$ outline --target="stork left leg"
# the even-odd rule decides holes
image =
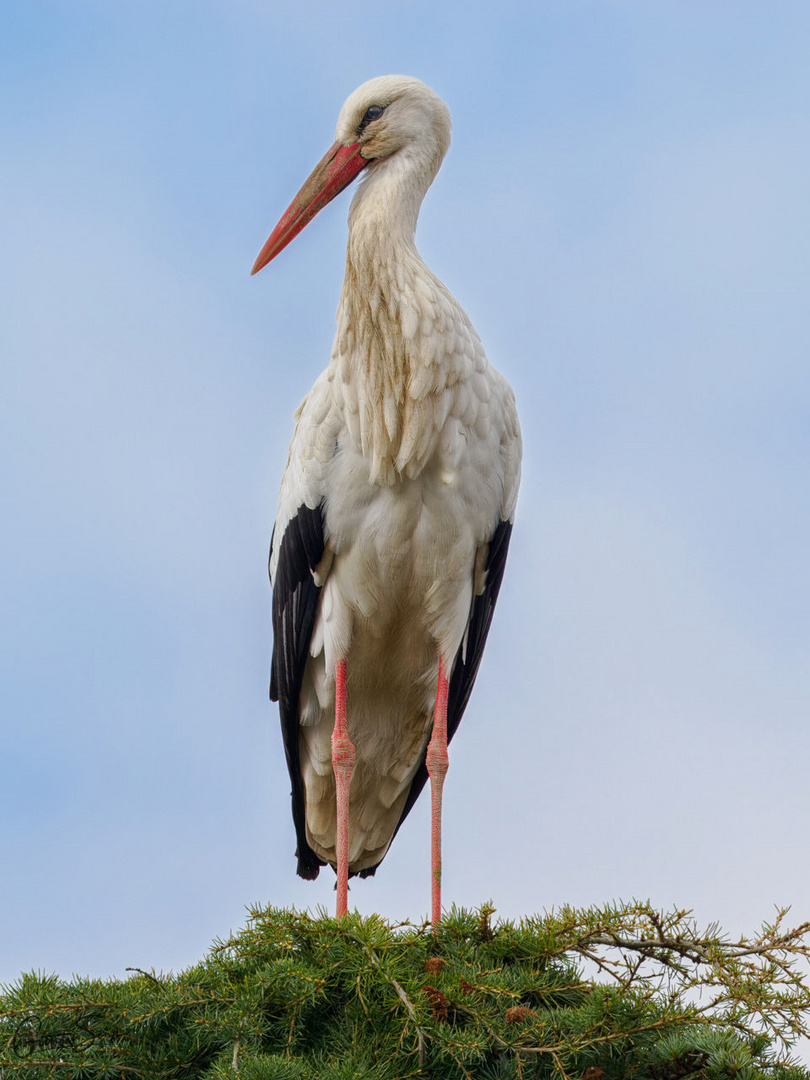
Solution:
[[[443,661],[440,655],[439,661],[438,678],[432,737],[428,746],[426,757],[426,763],[431,785],[432,819],[432,866],[431,870],[432,882],[432,921],[435,932],[441,921],[441,827],[443,786],[448,767],[447,736],[447,719],[448,683],[444,669]]]
[[[347,912],[349,833],[349,797],[351,777],[356,758],[355,748],[348,737],[346,693],[346,662],[343,658],[338,661],[336,672],[335,703],[335,722],[332,739],[332,760],[336,785],[336,824],[337,918],[342,918]]]

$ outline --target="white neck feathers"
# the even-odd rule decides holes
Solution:
[[[337,315],[337,331],[331,363],[333,384],[340,397],[348,425],[370,463],[370,481],[377,484],[393,484],[400,476],[417,477],[432,457],[455,396],[454,388],[464,374],[484,359],[482,346],[462,308],[419,256],[413,239],[421,201],[441,162],[416,170],[414,161],[392,159],[371,167],[370,174],[356,194],[350,209],[346,269]]]

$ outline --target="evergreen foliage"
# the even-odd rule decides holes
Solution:
[[[254,909],[245,930],[214,946],[204,962],[175,976],[136,971],[126,980],[64,982],[54,976],[25,975],[0,996],[0,1080],[128,1080],[144,1076],[150,1080],[433,1080],[611,1080],[622,1077],[655,1080],[735,1078],[739,1080],[810,1080],[810,1073],[786,1057],[794,1040],[806,1036],[810,988],[803,977],[809,925],[783,930],[783,912],[754,939],[728,943],[713,926],[700,935],[687,911],[660,914],[644,903],[581,911],[566,909],[516,923],[491,921],[493,908],[451,912],[435,935],[428,925],[389,925],[378,917],[335,919],[276,909]]]

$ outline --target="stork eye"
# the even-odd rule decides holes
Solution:
[[[383,113],[385,107],[380,105],[372,105],[366,110],[361,123],[361,127],[365,127],[369,123],[379,119]]]

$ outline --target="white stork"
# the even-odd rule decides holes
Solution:
[[[423,83],[411,77],[385,76],[369,80],[350,95],[339,115],[335,142],[298,193],[255,261],[254,274],[276,256],[320,210],[362,171],[364,177],[351,203],[346,265],[330,362],[298,409],[270,552],[274,640],[270,697],[278,701],[292,793],[299,876],[312,880],[326,862],[337,870],[337,916],[346,912],[348,875],[373,875],[430,775],[432,795],[432,917],[435,926],[441,919],[441,792],[447,765],[447,745],[460,721],[475,680],[503,574],[519,483],[521,439],[512,389],[490,365],[465,311],[421,259],[413,242],[419,209],[449,147],[451,122],[446,104]]]

